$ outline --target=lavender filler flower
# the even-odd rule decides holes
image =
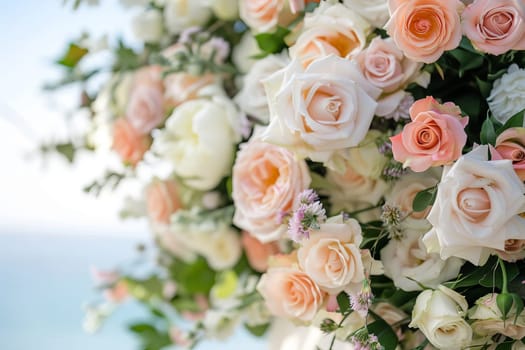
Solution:
[[[288,233],[292,240],[299,242],[303,239],[308,239],[310,235],[310,230],[318,230],[320,226],[326,219],[326,212],[316,193],[311,189],[307,189],[300,193],[298,196],[299,207],[293,212],[288,224]]]

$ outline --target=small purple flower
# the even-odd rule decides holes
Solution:
[[[361,292],[356,295],[351,294],[350,297],[350,305],[353,310],[357,312],[362,316],[364,317],[368,314],[368,310],[372,303],[372,295],[370,291],[366,290]]]
[[[298,196],[300,203],[305,204],[311,204],[319,200],[319,198],[317,194],[314,190],[310,189],[305,189],[307,190],[302,191]]]
[[[178,41],[183,44],[187,44],[192,42],[192,37],[196,34],[202,31],[202,28],[199,26],[194,26],[186,29],[181,33]]]
[[[298,195],[298,200],[300,203],[299,207],[293,212],[288,224],[288,232],[292,240],[299,242],[304,238],[308,239],[310,235],[310,230],[313,229],[317,230],[326,219],[326,212],[321,202],[318,201],[318,195],[313,190],[309,189],[302,192]]]

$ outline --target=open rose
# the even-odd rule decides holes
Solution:
[[[510,128],[501,133],[497,138],[496,141],[495,149],[491,148],[492,159],[496,160],[501,159],[506,159],[511,160],[515,171],[522,181],[525,181],[525,128],[521,127],[517,127],[515,128]]]
[[[460,157],[467,138],[464,128],[468,122],[468,117],[461,117],[459,107],[450,102],[441,105],[431,97],[416,101],[410,109],[411,122],[404,127],[401,133],[391,138],[392,144],[392,149],[395,160],[402,162],[404,167],[408,167],[417,172],[425,171],[432,166],[438,166],[451,163]]]
[[[290,10],[288,7],[287,0],[240,0],[239,6],[240,18],[253,30],[257,32],[270,32],[276,28],[280,24],[286,24],[292,19]]]
[[[520,240],[525,239],[525,220],[518,215],[525,210],[525,186],[514,172],[511,162],[507,160],[498,160],[488,161],[488,146],[480,146],[469,153],[463,156],[451,167],[446,167],[438,188],[437,197],[428,217],[433,227],[424,237],[425,244],[430,252],[440,252],[443,259],[453,256],[465,259],[476,265],[483,265],[494,250],[504,250],[506,241],[510,239]]]
[[[273,315],[280,317],[304,321],[312,321],[318,311],[324,302],[325,296],[314,281],[310,278],[308,274],[294,267],[271,267],[261,278],[258,284],[257,289],[264,299],[268,308]]]
[[[359,246],[362,240],[361,229],[358,222],[353,219],[346,220],[346,222],[341,215],[330,219],[325,223],[320,225],[320,229],[315,231],[308,240],[304,240],[297,253],[299,264],[310,278],[324,291],[330,294],[335,295],[344,290],[350,288],[352,284],[358,285],[361,289],[365,274],[361,253]]]
[[[500,55],[510,50],[525,50],[525,8],[521,0],[476,0],[465,9],[462,14],[462,24],[464,33],[478,50],[495,55]]]
[[[363,76],[354,63],[336,56],[329,56],[313,62],[305,70],[298,61],[292,61],[286,68],[275,73],[264,82],[270,109],[270,123],[263,135],[263,140],[292,149],[302,157],[309,157],[313,160],[331,164],[339,151],[358,145],[365,137],[373,117],[376,105],[375,98],[379,96],[380,90],[372,86]]]
[[[283,148],[256,140],[252,140],[248,143],[241,145],[233,170],[233,191],[232,196],[235,203],[236,209],[233,221],[235,225],[249,232],[260,241],[265,243],[277,240],[286,232],[286,226],[281,223],[283,215],[291,211],[296,204],[298,194],[309,186],[311,181],[305,161],[297,160],[291,152]]]
[[[462,34],[459,11],[465,6],[458,0],[388,0],[391,19],[386,25],[387,33],[392,37],[396,44],[404,53],[409,58],[419,62],[430,63],[437,61],[444,51],[454,49],[459,45]]]
[[[382,28],[388,20],[390,18],[387,0],[344,0],[343,2],[345,6],[356,12],[363,17],[375,27]]]
[[[456,350],[463,349],[471,344],[472,336],[472,329],[464,318],[468,309],[468,305],[464,297],[458,293],[444,286],[440,286],[435,290],[426,289],[418,295],[412,314],[412,320],[408,327],[420,329],[433,346],[439,349]]]
[[[304,21],[304,26],[300,35],[294,45],[290,47],[290,55],[292,59],[299,59],[306,66],[316,59],[322,58],[330,55],[334,55],[345,58],[351,57],[361,51],[366,46],[366,38],[370,30],[370,25],[362,18],[350,9],[339,3],[334,4],[327,2],[322,2],[320,6],[311,14],[307,15]]]
[[[123,161],[134,166],[142,159],[144,155],[151,145],[151,141],[150,137],[139,132],[133,127],[127,119],[123,118],[118,118],[114,124],[113,129],[113,142],[112,147],[120,156]]]
[[[169,224],[170,215],[180,209],[181,205],[177,191],[176,183],[171,180],[159,181],[161,180],[154,180],[148,187],[146,191],[146,200],[148,215],[154,222]]]
[[[242,237],[241,241],[243,246],[249,263],[251,267],[255,270],[259,272],[263,272],[267,270],[268,266],[268,261],[271,256],[281,253],[278,244],[275,242],[266,243],[262,243],[256,238],[249,234],[249,233],[245,231],[242,233]]]

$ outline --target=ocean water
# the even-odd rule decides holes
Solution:
[[[82,330],[83,310],[82,305],[96,296],[89,273],[90,266],[95,265],[105,269],[130,260],[135,256],[134,249],[141,240],[104,237],[90,237],[62,234],[40,234],[10,232],[6,233],[2,232],[0,236],[0,350],[140,350],[139,345],[134,336],[126,331],[126,324],[140,320],[145,314],[141,307],[129,302],[117,310],[96,335],[88,335]],[[241,349],[260,350],[265,349],[264,341],[251,338],[245,333],[240,331],[226,342],[208,342],[199,346],[197,350],[228,349]]]

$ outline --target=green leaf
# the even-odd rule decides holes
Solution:
[[[495,350],[511,350],[515,341],[513,340],[509,341],[506,341],[502,343],[498,344],[498,345]]]
[[[179,261],[174,262],[170,267],[172,276],[175,280],[182,291],[188,294],[198,294],[196,293],[208,294],[215,282],[215,273],[209,266],[204,258],[200,257],[190,264]]]
[[[245,328],[253,335],[257,337],[261,337],[265,335],[265,334],[269,328],[270,324],[265,324],[261,325],[251,326],[247,324],[244,324]]]
[[[482,144],[495,144],[496,138],[497,137],[494,125],[491,118],[487,117],[483,123],[481,129],[480,140]]]
[[[499,269],[490,268],[486,274],[481,278],[479,280],[479,284],[485,287],[490,288],[495,287],[501,289],[503,288],[503,278],[501,270]],[[519,269],[516,264],[506,264],[507,277],[508,281],[511,281],[519,275]]]
[[[482,96],[486,99],[490,94],[492,88],[492,84],[486,81],[482,80],[478,77],[475,77],[476,81],[476,83],[479,89]]]
[[[76,150],[75,146],[71,143],[63,143],[59,144],[55,144],[55,150],[60,154],[65,157],[68,161],[68,162],[72,163],[74,160],[76,152]]]
[[[56,63],[60,65],[64,66],[68,68],[75,68],[80,61],[89,51],[89,50],[74,43],[70,43],[68,48],[66,52]]]
[[[370,324],[366,326],[369,334],[373,334],[377,336],[380,344],[384,347],[384,350],[395,350],[398,344],[398,339],[396,334],[388,323],[381,318],[377,315],[373,313],[373,317],[377,320]]]
[[[349,296],[344,292],[342,292],[337,295],[337,301],[339,308],[340,313],[344,314],[351,310]]]
[[[515,127],[523,127],[523,123],[525,111],[525,109],[524,109],[512,116],[504,125],[499,128],[496,132],[498,135],[504,131],[504,130]]]
[[[420,212],[425,210],[428,206],[433,204],[436,198],[437,194],[437,186],[432,186],[434,187],[428,188],[417,193],[413,201],[412,207],[415,212]]]
[[[255,38],[260,49],[264,52],[269,54],[281,52],[286,46],[284,39],[290,32],[290,30],[286,28],[282,27],[278,27],[278,29],[273,33],[261,33],[256,35]]]
[[[455,58],[460,64],[459,71],[459,75],[460,77],[467,71],[475,69],[483,66],[484,60],[484,56],[478,53],[477,53],[459,48],[449,52],[449,54]]]

